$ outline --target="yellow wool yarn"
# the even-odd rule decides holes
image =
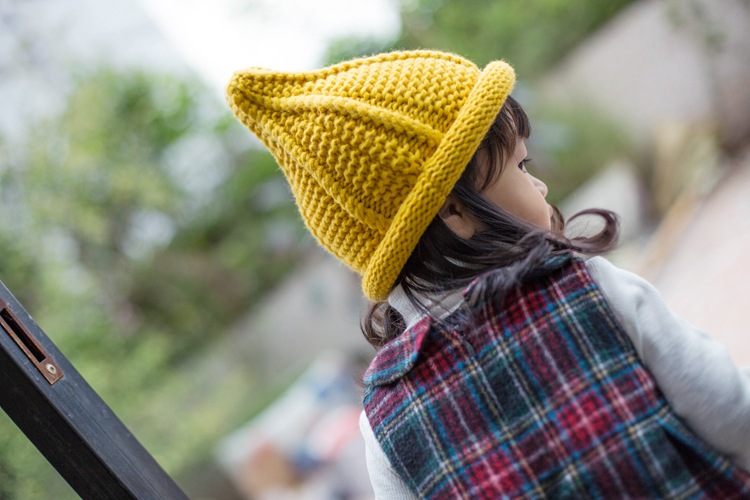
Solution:
[[[361,275],[363,291],[372,300],[382,300],[389,294],[397,277],[427,226],[434,218],[513,88],[515,71],[504,61],[491,62],[482,70],[468,60],[453,54],[434,51],[399,51],[344,62],[316,71],[292,73],[253,68],[235,72],[227,88],[227,100],[234,113],[271,151],[288,180],[303,219],[319,243]]]

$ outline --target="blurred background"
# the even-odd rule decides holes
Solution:
[[[609,258],[653,281],[673,308],[726,344],[738,364],[750,364],[747,318],[750,302],[750,31],[749,0],[243,0],[0,0],[0,278],[90,383],[191,498],[371,499],[358,427],[360,377],[374,353],[358,332],[363,302],[356,277],[322,252],[305,232],[288,189],[272,158],[231,115],[221,96],[232,71],[253,65],[300,71],[354,56],[401,48],[432,48],[456,51],[481,65],[501,57],[514,64],[520,79],[514,94],[529,111],[534,129],[531,142],[532,171],[548,183],[551,198],[568,215],[589,205],[611,208],[622,215],[623,243]],[[6,416],[0,412],[0,498],[77,497]],[[574,224],[573,231],[591,231],[585,222]]]

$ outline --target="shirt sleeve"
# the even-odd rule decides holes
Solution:
[[[674,314],[666,305],[658,291],[648,282],[634,274],[616,267],[603,258],[595,257],[587,261],[587,267],[611,308],[633,343],[640,358],[651,373],[673,410],[704,440],[729,457],[746,470],[750,471],[750,369],[738,369],[724,346],[713,340],[705,333]]]
[[[363,411],[360,416],[360,430],[363,436],[365,442],[366,458],[367,467],[376,500],[417,500],[417,498],[391,466],[390,462],[382,449],[373,432],[365,413]]]

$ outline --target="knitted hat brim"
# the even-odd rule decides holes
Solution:
[[[372,257],[362,279],[362,288],[365,295],[372,300],[384,300],[390,292],[398,276],[422,235],[436,215],[483,139],[512,90],[515,80],[515,73],[511,66],[503,61],[495,61],[488,64],[480,74],[477,81],[461,109],[457,118],[444,136],[434,154],[425,162],[423,170],[414,186],[400,207]]]

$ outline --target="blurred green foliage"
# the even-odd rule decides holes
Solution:
[[[1,149],[0,208],[6,217],[0,229],[0,277],[82,374],[170,472],[177,475],[208,455],[214,442],[244,420],[253,408],[235,397],[256,388],[247,369],[242,369],[221,388],[205,388],[211,399],[195,406],[194,383],[185,376],[192,355],[205,350],[293,268],[308,244],[290,194],[271,156],[248,146],[251,136],[201,84],[166,75],[101,69],[78,80],[61,115],[33,128],[24,147]],[[36,498],[61,480],[6,418],[0,421],[0,498]]]
[[[327,61],[333,62],[386,50],[407,49],[435,49],[453,51],[483,66],[489,61],[501,58],[511,63],[519,74],[515,94],[529,114],[533,129],[530,153],[534,161],[532,167],[550,186],[550,200],[558,203],[614,157],[631,154],[632,143],[615,119],[584,103],[555,103],[538,96],[535,85],[553,70],[581,42],[630,4],[634,0],[582,0],[574,2],[562,0],[400,0],[401,32],[397,39],[389,41],[370,39],[348,38],[337,40],[328,48]]]
[[[256,379],[250,366],[209,366],[208,371],[231,370],[217,387],[212,380],[190,379],[196,360],[223,359],[210,352],[228,327],[287,274],[312,243],[300,224],[288,190],[269,154],[247,147],[250,135],[204,90],[200,84],[171,76],[101,68],[76,83],[61,116],[34,127],[27,144],[19,150],[0,141],[0,208],[5,218],[0,230],[0,278],[14,293],[79,370],[173,476],[194,472],[209,457],[214,441],[259,409],[247,401],[269,400],[273,385]],[[345,39],[330,45],[329,62],[394,48],[437,48],[459,52],[481,65],[500,56],[514,63],[523,83],[542,76],[577,44],[633,0],[563,2],[559,0],[401,0],[402,32],[396,41]],[[585,107],[549,107],[541,112],[530,106],[535,131],[532,154],[537,171],[550,182],[553,196],[562,197],[614,153],[628,147],[615,123]],[[0,498],[38,498],[54,490],[56,498],[74,497],[53,470],[4,415],[0,419]]]
[[[581,0],[573,2],[565,0],[400,0],[401,34],[395,41],[343,39],[336,42],[330,47],[327,59],[331,62],[382,50],[399,49],[434,49],[454,51],[483,66],[488,62],[500,58],[505,59],[514,66],[522,80],[537,78],[554,67],[578,44],[634,0]]]

